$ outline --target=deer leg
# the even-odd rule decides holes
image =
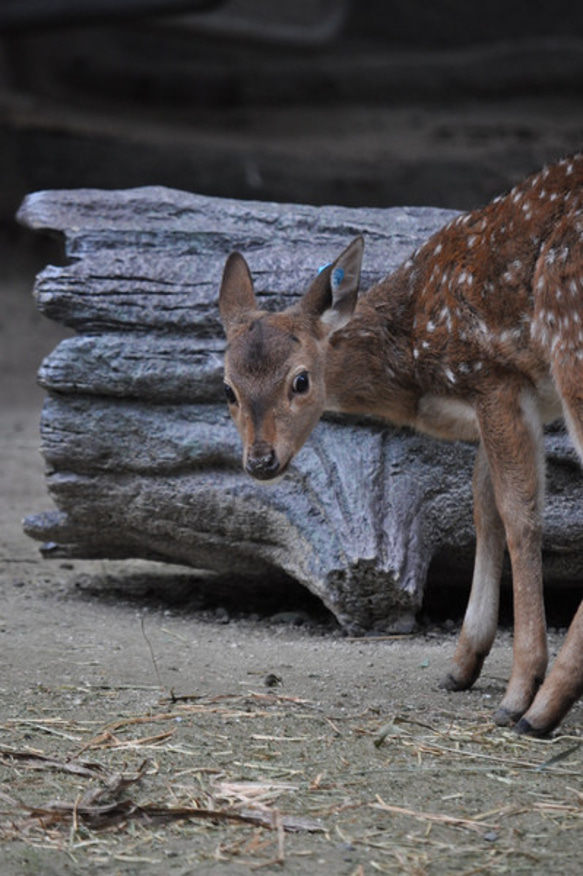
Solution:
[[[480,403],[478,413],[482,438],[489,463],[496,504],[504,526],[512,570],[513,583],[514,635],[512,672],[504,698],[494,716],[496,723],[506,725],[519,719],[529,707],[544,677],[547,664],[547,649],[542,577],[542,510],[544,487],[544,457],[541,422],[535,398],[530,388],[509,379],[490,393]]]
[[[488,461],[483,446],[479,445],[476,457],[473,480],[474,514],[476,533],[476,552],[471,590],[460,637],[450,671],[442,682],[442,687],[451,690],[469,689],[479,676],[485,659],[490,651],[496,632],[498,620],[500,580],[505,544],[504,526],[497,509]]]
[[[537,736],[546,735],[558,725],[577,699],[583,695],[583,601],[577,611],[570,627],[564,644],[556,659],[551,671],[536,696],[532,705],[516,726],[517,732]]]
[[[542,737],[550,732],[559,724],[575,701],[583,695],[583,601],[579,607],[571,624],[565,641],[546,680],[538,692],[533,703],[516,727],[517,732]],[[566,367],[562,361],[557,359],[554,364],[555,377],[562,396],[565,418],[571,438],[583,463],[583,401],[580,388],[580,376],[572,366]]]

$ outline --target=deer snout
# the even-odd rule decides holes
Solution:
[[[246,472],[257,480],[270,480],[276,477],[280,474],[280,463],[276,453],[273,447],[265,442],[259,442],[251,446],[248,453],[245,468]]]

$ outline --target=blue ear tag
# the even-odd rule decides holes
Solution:
[[[336,267],[332,273],[331,282],[332,287],[335,291],[339,287],[342,282],[344,278],[344,271],[341,267]]]

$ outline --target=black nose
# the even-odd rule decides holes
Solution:
[[[253,477],[260,480],[268,480],[277,476],[280,467],[278,459],[274,449],[268,445],[264,444],[260,444],[252,447],[249,453],[246,464],[246,471]]]

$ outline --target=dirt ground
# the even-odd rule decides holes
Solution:
[[[38,424],[43,395],[35,384],[35,368],[63,334],[36,314],[30,293],[34,274],[52,252],[3,233],[2,317],[0,321],[0,362],[2,369],[0,551],[0,661],[0,863],[5,876],[65,874],[203,874],[245,876],[254,872],[350,876],[388,874],[580,874],[583,827],[583,702],[574,708],[553,740],[522,739],[491,724],[490,715],[503,692],[511,662],[511,634],[502,630],[483,676],[470,693],[452,694],[437,688],[454,649],[458,620],[402,638],[347,639],[325,617],[302,604],[292,611],[216,602],[209,591],[197,598],[197,578],[187,571],[139,564],[46,561],[21,531],[21,517],[50,507],[39,452]],[[563,632],[551,631],[551,651],[557,652]]]

